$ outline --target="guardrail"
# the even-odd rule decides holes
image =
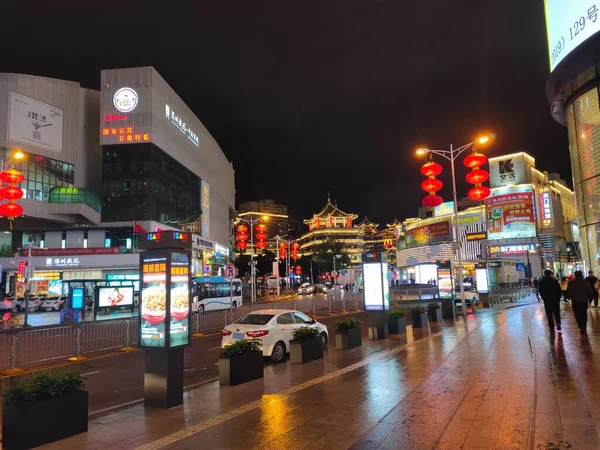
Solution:
[[[60,360],[80,361],[92,355],[118,349],[127,350],[138,344],[139,330],[139,321],[137,317],[87,322],[70,325],[59,325],[22,329],[3,330],[0,334],[0,371],[6,375],[20,373],[24,369],[45,365]],[[190,320],[190,331],[194,334],[204,333],[219,330],[250,312],[263,309],[287,309],[301,311],[312,316],[332,315],[359,311],[363,309],[363,294],[345,292],[338,294],[332,292],[325,296],[310,296],[287,300],[249,304],[245,304],[235,309],[208,311],[193,314]]]

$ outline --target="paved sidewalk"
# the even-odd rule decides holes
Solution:
[[[600,357],[594,357],[600,349],[600,310],[590,310],[589,336],[580,337],[569,305],[563,308],[563,332],[551,338],[547,330],[542,304],[534,301],[499,310],[484,310],[452,323],[431,326],[431,331],[411,330],[406,335],[381,341],[365,341],[363,347],[347,351],[328,350],[325,360],[300,366],[287,363],[266,367],[264,379],[234,387],[219,387],[218,383],[210,383],[186,393],[184,406],[167,411],[147,410],[139,406],[93,420],[88,433],[43,447],[47,449],[161,449],[324,449],[595,449],[600,448],[599,428],[600,424]]]

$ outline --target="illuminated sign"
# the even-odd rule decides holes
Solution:
[[[134,110],[138,103],[138,96],[135,90],[129,87],[125,87],[120,89],[114,94],[113,99],[113,104],[116,109],[121,112],[125,113],[130,112]]]
[[[167,257],[164,255],[158,255],[154,252],[143,252],[140,256],[140,261],[142,276],[141,292],[140,315],[140,345],[143,347],[165,347],[166,341],[167,290]]]
[[[146,142],[150,141],[150,137],[148,133],[135,133],[133,126],[128,126],[124,127],[106,127],[102,129],[102,136],[111,137],[111,136],[116,138],[117,142],[122,143],[127,143]]]
[[[479,267],[475,269],[476,279],[477,293],[489,293],[489,281],[488,277],[487,268],[484,267],[482,268]]]
[[[491,158],[489,161],[490,175],[490,187],[495,188],[526,183],[527,179],[528,165],[525,159],[525,155],[521,153],[504,157],[496,158]]]
[[[161,231],[151,232],[140,235],[142,239],[140,241],[140,248],[143,250],[161,248],[172,248],[187,249],[192,247],[191,242],[191,234],[186,232],[176,231],[166,231]]]
[[[535,253],[536,249],[536,244],[518,244],[514,245],[510,245],[490,246],[489,251],[490,255],[513,255],[531,253]]]
[[[462,225],[472,224],[484,221],[482,215],[478,214],[476,215],[461,216],[459,215],[457,220],[457,224]]]
[[[545,9],[547,36],[549,49],[550,71],[553,71],[559,63],[581,44],[600,30],[600,19],[598,16],[600,11],[594,1],[586,0],[545,0]]]
[[[491,196],[486,199],[486,210],[488,225],[488,239],[492,240],[518,238],[528,238],[536,236],[536,231],[535,214],[533,202],[533,194],[531,186],[511,186],[492,190]]]
[[[449,202],[445,202],[435,207],[434,208],[434,212],[433,210],[434,217],[437,217],[454,214],[454,203],[455,202],[451,201]]]
[[[549,228],[553,227],[552,199],[550,189],[549,187],[539,187],[538,190],[539,207],[540,217],[540,226],[543,228]]]
[[[175,232],[173,234],[173,238],[177,240],[187,240],[189,237],[189,233]]]
[[[41,281],[60,280],[61,278],[61,274],[62,273],[53,271],[51,272],[34,272],[34,274],[31,279],[33,280],[31,281]]]
[[[387,277],[388,270],[387,263],[375,262],[363,263],[363,287],[365,306],[365,310],[370,311],[389,309],[389,287]],[[365,254],[364,256],[371,254]]]
[[[189,258],[187,253],[172,252],[171,257],[170,280],[170,313],[169,336],[170,347],[180,346],[189,344],[189,316],[191,304],[190,303],[190,281]]]
[[[483,232],[478,232],[480,233],[466,233],[466,240],[469,241],[476,241],[483,240],[487,239],[487,233]]]
[[[17,282],[20,283],[24,283],[26,278],[26,270],[27,262],[25,261],[20,261],[18,267]]]
[[[80,261],[78,257],[73,258],[46,258],[46,266],[51,267],[75,267],[80,265]]]
[[[134,291],[134,287],[128,287],[116,286],[114,287],[99,287],[97,292],[98,298],[98,306],[102,308],[125,307],[132,307],[134,302],[133,299]]]
[[[451,231],[450,222],[446,220],[446,221],[434,223],[413,228],[406,231],[405,236],[406,244],[407,246],[418,245],[422,245],[447,240],[451,240],[452,236]]]
[[[169,105],[165,104],[165,117],[169,119],[173,125],[175,125],[182,133],[186,134],[188,138],[195,146],[199,147],[199,137],[182,119]]]
[[[127,120],[127,116],[125,115],[107,114],[106,116],[105,114],[104,120],[105,122],[114,121],[122,121]]]
[[[229,249],[221,244],[215,243],[215,252],[224,256],[229,256]]]
[[[201,193],[202,215],[202,225],[201,223],[202,231],[202,235],[210,239],[210,189],[209,184],[202,180],[201,181]]]

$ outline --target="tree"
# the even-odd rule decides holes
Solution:
[[[326,239],[328,240],[314,247],[314,251],[313,260],[323,272],[329,272],[334,271],[334,256],[335,258],[335,270],[343,269],[349,266],[350,262],[350,257],[340,242],[332,239]]]

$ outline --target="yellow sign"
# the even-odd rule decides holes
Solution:
[[[59,272],[34,272],[32,279],[32,281],[43,281],[43,280],[47,281],[60,280],[61,278],[61,273]]]
[[[483,240],[487,239],[487,233],[483,232],[479,233],[467,233],[466,236],[466,240],[469,241],[474,241]]]

